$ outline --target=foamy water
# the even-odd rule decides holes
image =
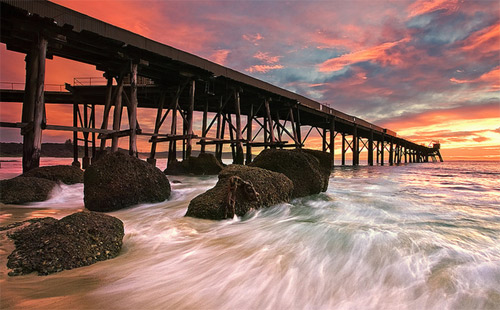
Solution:
[[[155,204],[145,204],[111,213],[125,223],[124,247],[117,258],[90,266],[42,277],[33,274],[19,277],[7,277],[5,264],[7,253],[4,240],[0,249],[2,309],[40,308],[45,309],[441,309],[500,309],[500,165],[496,163],[427,163],[393,167],[336,168],[332,174],[328,192],[248,214],[244,217],[223,221],[211,221],[184,217],[189,200],[216,184],[217,177],[170,177],[172,184],[172,197],[167,201]],[[48,201],[19,207],[3,206],[0,215],[3,224],[23,219],[44,216],[60,218],[83,208],[83,185],[60,185]]]

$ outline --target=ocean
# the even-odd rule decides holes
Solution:
[[[222,221],[212,221],[184,217],[189,201],[215,184],[218,177],[171,176],[172,195],[168,202],[145,204],[110,213],[124,222],[125,234],[122,252],[117,258],[85,267],[46,276],[28,275],[9,278],[6,266],[7,256],[12,249],[3,237],[0,246],[0,309],[440,309],[500,309],[500,162],[445,162],[384,166],[336,167],[332,173],[327,192],[250,213],[241,218]],[[1,205],[0,215],[1,225],[32,218],[48,216],[60,218],[83,209],[83,184],[58,186],[48,201],[21,206]],[[20,158],[15,162],[1,162],[0,178],[12,177],[20,172]],[[46,159],[42,164],[70,163],[72,159]]]

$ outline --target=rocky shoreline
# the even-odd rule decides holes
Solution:
[[[123,224],[119,219],[102,213],[129,207],[142,203],[160,202],[169,198],[171,193],[170,183],[166,175],[190,174],[194,175],[217,174],[219,179],[215,186],[191,200],[184,216],[215,220],[221,220],[245,215],[249,211],[288,202],[292,199],[316,194],[327,190],[329,177],[332,167],[327,153],[311,150],[279,150],[271,149],[261,152],[250,165],[230,165],[224,168],[212,155],[204,154],[178,163],[164,172],[142,160],[119,152],[106,154],[83,171],[76,167],[66,166],[54,166],[37,168],[12,179],[0,181],[0,202],[8,204],[23,204],[29,202],[46,200],[57,183],[73,184],[83,182],[85,211],[76,213],[59,220],[48,218],[26,221],[0,228],[10,239],[14,240],[16,248],[9,257],[7,265],[12,270],[8,275],[20,275],[35,272],[41,275],[84,266],[119,255],[124,234]]]

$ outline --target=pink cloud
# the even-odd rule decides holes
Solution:
[[[249,34],[245,34],[241,37],[244,39],[256,45],[260,44],[257,42],[261,40],[264,38],[260,33],[258,33],[254,35]]]
[[[255,65],[245,69],[245,71],[253,73],[256,72],[265,73],[269,71],[278,69],[282,69],[284,67],[281,65]]]
[[[258,53],[253,56],[253,57],[262,61],[268,64],[274,64],[280,61],[281,56],[270,56],[269,53],[259,52]]]
[[[218,50],[209,57],[209,60],[221,65],[225,65],[228,56],[231,51],[230,50],[222,49],[223,50]]]
[[[488,91],[499,91],[500,89],[500,66],[497,66],[497,67],[490,71],[485,73],[476,79],[466,80],[451,78],[450,81],[459,84],[460,84],[483,83],[487,85],[480,87],[484,88]]]
[[[499,48],[500,44],[500,22],[491,26],[481,30],[475,33],[465,40],[462,48],[464,51],[485,54],[490,52],[494,52],[498,53]]]
[[[393,42],[388,42],[369,48],[350,53],[334,58],[328,60],[319,65],[319,72],[325,72],[338,71],[351,64],[364,61],[374,61],[382,64],[383,65],[397,65],[401,63],[402,59],[396,55],[389,55],[387,51],[401,43],[410,41],[406,38]]]
[[[418,0],[408,7],[409,15],[410,18],[416,16],[440,10],[452,11],[456,11],[459,7],[458,0]]]

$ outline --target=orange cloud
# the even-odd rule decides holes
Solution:
[[[459,8],[458,0],[418,0],[408,7],[409,15],[410,18],[416,16],[436,11],[438,10],[455,11]]]
[[[269,64],[273,64],[279,62],[281,56],[270,56],[269,53],[259,52],[253,56],[253,57],[262,61]]]
[[[218,50],[209,57],[209,60],[221,65],[225,65],[227,58],[230,52],[230,50],[226,50],[225,49],[221,50]]]
[[[420,127],[438,124],[451,120],[464,120],[485,119],[498,117],[500,118],[500,102],[493,102],[477,106],[467,106],[448,109],[427,111],[425,112],[413,115],[406,115],[380,122],[380,126],[397,131],[401,129],[415,127]]]
[[[482,53],[496,52],[497,54],[500,44],[500,22],[487,28],[481,30],[477,32],[472,35],[466,40],[464,45],[462,49],[465,51],[478,51]]]
[[[497,67],[475,79],[469,80],[462,80],[454,78],[451,78],[450,81],[458,84],[471,83],[477,83],[481,82],[487,84],[486,88],[488,88],[490,92],[491,91],[499,91],[500,89],[500,66],[497,66]]]
[[[265,73],[269,71],[278,69],[282,69],[284,67],[281,65],[254,65],[244,70],[252,73],[255,72]]]
[[[395,55],[389,55],[387,51],[390,49],[403,42],[406,42],[410,39],[406,38],[398,41],[392,42],[388,42],[366,49],[342,55],[342,56],[330,59],[326,61],[319,65],[319,72],[328,72],[341,70],[343,68],[354,63],[365,61],[375,61],[387,65],[387,64],[396,65],[401,63],[401,58]]]
[[[213,35],[208,31],[204,25],[196,23],[190,20],[181,18],[185,14],[184,8],[180,7],[178,3],[166,1],[78,1],[53,0],[57,3],[61,5],[98,19],[102,20],[113,25],[136,33],[146,37],[192,53],[196,53],[204,50],[205,43],[212,40]],[[176,20],[162,13],[167,10],[178,12]]]
[[[254,44],[254,45],[258,45],[258,41],[262,40],[264,37],[259,33],[258,33],[254,35],[247,34],[243,35],[242,38]]]

